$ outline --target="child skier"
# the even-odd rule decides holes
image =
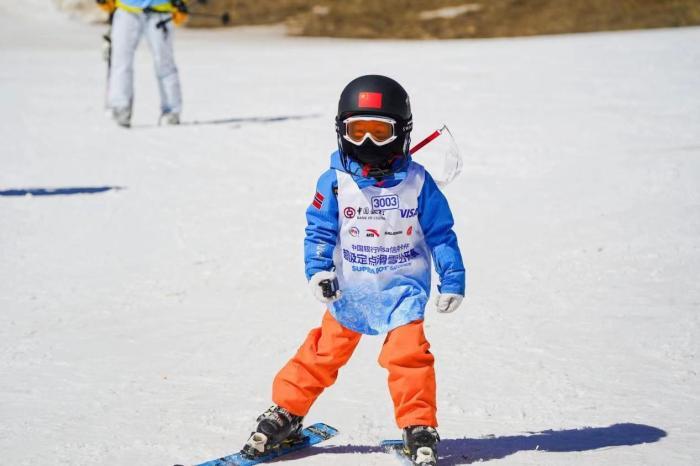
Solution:
[[[352,80],[341,93],[336,121],[339,150],[331,156],[331,168],[320,177],[312,204],[308,207],[305,246],[306,273],[313,295],[328,306],[320,328],[313,329],[294,357],[284,366],[274,379],[272,398],[275,404],[258,418],[258,427],[242,450],[245,455],[255,457],[300,435],[303,418],[322,391],[335,382],[339,368],[348,361],[363,334],[387,334],[378,363],[389,371],[388,381],[398,427],[403,430],[404,451],[416,465],[429,466],[437,465],[436,381],[433,365],[434,359],[423,331],[423,319],[430,288],[432,255],[440,280],[437,308],[439,312],[452,312],[461,304],[465,290],[465,272],[453,227],[453,218],[445,198],[424,168],[411,160],[409,152],[412,117],[408,95],[401,85],[386,76],[369,75]]]

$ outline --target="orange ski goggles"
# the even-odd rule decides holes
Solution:
[[[362,145],[369,138],[376,146],[383,146],[392,142],[397,138],[395,130],[396,121],[391,118],[376,116],[353,116],[343,120],[345,130],[344,139],[358,146]]]

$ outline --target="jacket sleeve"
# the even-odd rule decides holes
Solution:
[[[446,198],[439,189],[430,174],[426,171],[424,184],[418,199],[418,219],[424,234],[426,242],[431,249],[436,270],[440,278],[438,289],[441,293],[452,293],[464,296],[466,285],[466,273],[456,235],[453,230],[454,220]]]
[[[335,191],[337,187],[337,178],[335,170],[328,170],[319,178],[313,201],[306,211],[307,225],[305,231],[306,235],[304,242],[305,271],[307,279],[319,271],[326,271],[334,269],[333,255],[338,235],[338,206]]]

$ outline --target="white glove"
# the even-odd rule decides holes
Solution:
[[[437,311],[441,313],[450,313],[455,311],[460,305],[464,297],[461,295],[450,293],[446,293],[442,294],[438,294],[435,299]]]
[[[341,290],[336,290],[334,295],[330,297],[324,296],[321,282],[327,280],[331,282],[338,279],[335,271],[321,271],[313,275],[310,280],[309,283],[313,296],[322,303],[327,304],[337,300],[341,298],[342,294]]]

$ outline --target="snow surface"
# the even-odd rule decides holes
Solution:
[[[121,130],[103,117],[104,65],[100,60],[102,26],[83,25],[43,8],[33,20],[29,10],[41,1],[0,2],[0,189],[119,186],[124,189],[86,195],[0,197],[0,465],[165,465],[200,462],[237,450],[267,405],[272,377],[321,318],[322,309],[306,289],[302,256],[304,212],[335,143],[332,118],[340,89],[355,76],[371,72],[394,75],[412,94],[417,138],[448,122],[465,158],[463,174],[445,190],[453,208],[463,254],[470,271],[469,297],[455,315],[428,313],[426,327],[437,359],[443,466],[484,462],[507,465],[700,465],[700,392],[698,356],[700,329],[700,28],[516,39],[427,42],[325,40],[284,37],[281,30],[248,28],[220,31],[177,31],[177,56],[182,75],[188,124],[175,128],[157,128],[157,94],[147,47],[138,52],[135,129]],[[381,338],[366,338],[336,384],[316,403],[307,420],[328,422],[342,431],[328,446],[292,457],[288,464],[391,465],[398,461],[374,448],[380,439],[397,436],[383,370],[376,363]]]

